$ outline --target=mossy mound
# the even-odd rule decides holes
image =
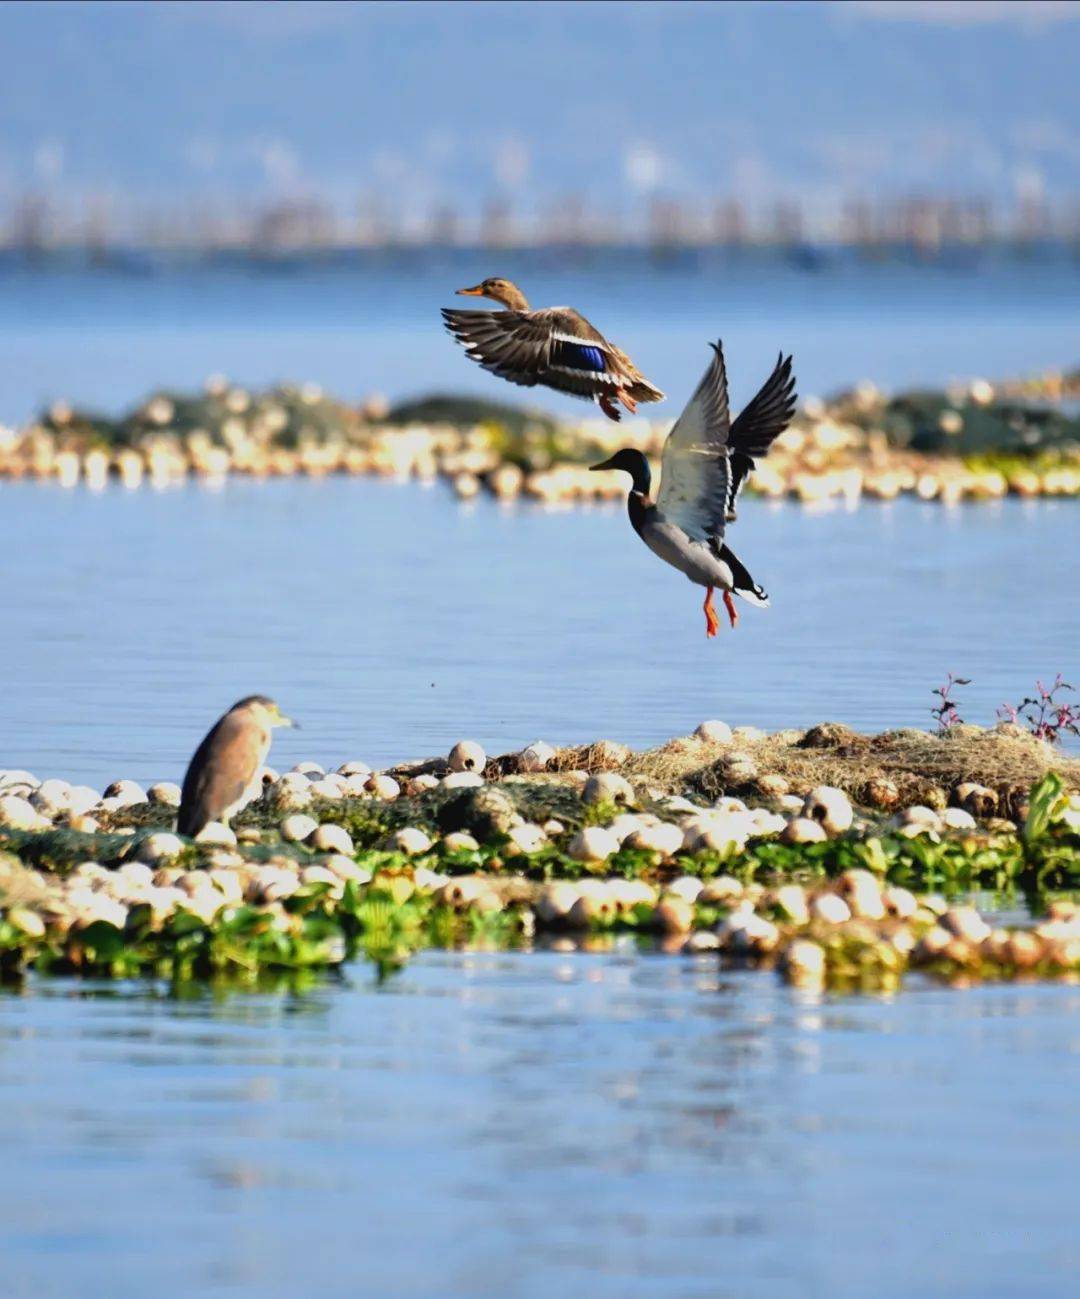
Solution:
[[[1031,455],[1048,449],[1080,446],[1080,417],[1055,406],[1029,401],[998,399],[985,403],[970,401],[958,402],[941,391],[915,391],[896,396],[872,415],[872,426],[882,429],[893,447],[931,454],[965,456],[1004,452]],[[856,414],[856,422],[867,423],[867,417]]]
[[[984,729],[960,725],[940,736],[910,728],[866,736],[839,724],[826,724],[803,731],[782,732],[746,742],[737,737],[728,745],[707,745],[690,737],[674,740],[655,750],[633,755],[620,769],[628,776],[648,779],[666,789],[713,798],[724,793],[746,795],[767,788],[767,777],[779,777],[793,794],[804,794],[817,785],[832,785],[844,790],[858,805],[872,810],[921,803],[934,807],[946,806],[959,786],[971,782],[994,791],[1001,814],[1021,819],[1030,787],[1051,769],[1059,771],[1068,790],[1080,791],[1080,763],[1015,727]],[[589,771],[590,752],[584,750],[577,755]],[[895,793],[889,799],[881,796],[890,786]],[[746,763],[733,762],[733,755],[746,758]]]
[[[204,435],[211,445],[229,446],[231,430],[237,425],[264,445],[293,449],[303,443],[354,441],[362,437],[366,423],[357,409],[312,389],[286,385],[251,393],[227,388],[189,393],[162,390],[119,417],[109,417],[80,409],[70,410],[54,407],[42,414],[38,421],[42,428],[58,436],[66,447],[82,452],[98,447],[116,450],[128,447],[138,449],[164,433],[181,440],[194,434]]]
[[[439,393],[403,402],[393,406],[382,422],[394,426],[417,424],[445,424],[463,430],[483,424],[498,426],[514,437],[521,437],[529,429],[535,429],[549,435],[556,433],[560,423],[550,415],[514,404],[477,397]]]

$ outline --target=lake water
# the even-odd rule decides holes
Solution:
[[[0,1197],[5,1296],[392,1296],[528,1299],[559,1293],[615,1299],[1065,1296],[1076,1288],[1075,1119],[1080,989],[1059,985],[946,989],[914,981],[897,997],[822,998],[788,990],[770,973],[720,974],[715,961],[622,950],[613,953],[423,954],[384,984],[363,964],[307,993],[171,997],[161,987],[36,980],[0,994],[0,1104],[6,1119]],[[906,500],[819,512],[749,501],[729,539],[774,601],[707,643],[699,592],[648,554],[615,506],[566,512],[455,501],[445,488],[339,478],[104,492],[0,481],[0,764],[102,785],[119,776],[177,779],[206,727],[237,696],[271,692],[305,729],[278,736],[272,761],[391,761],[443,751],[467,735],[500,752],[541,736],[557,744],[606,736],[644,747],[715,717],[772,729],[836,718],[864,729],[928,723],[932,689],[950,670],[975,679],[960,698],[965,718],[981,722],[1059,670],[1077,677],[1076,502],[1008,502],[951,509]],[[514,395],[466,363],[436,326],[446,290],[496,268],[459,259],[269,276],[224,270],[147,275],[0,272],[0,419],[16,420],[57,395],[117,410],[157,385],[189,385],[220,369],[245,382],[312,378],[349,397],[378,387],[397,397],[439,387]],[[674,395],[689,391],[702,366],[705,339],[724,333],[738,397],[763,376],[780,345],[794,348],[804,393],[868,376],[887,384],[1021,372],[1078,358],[1074,263],[992,263],[981,270],[837,265],[821,275],[723,258],[663,272],[597,260],[575,269],[499,258],[542,301],[578,301]]]
[[[801,393],[822,395],[866,377],[888,387],[933,384],[982,374],[996,379],[1080,361],[1080,260],[1061,253],[1024,258],[988,254],[964,264],[873,263],[839,256],[814,273],[765,254],[702,254],[660,264],[641,254],[594,253],[570,259],[540,253],[373,254],[340,264],[284,266],[276,272],[248,267],[164,265],[127,275],[107,270],[30,270],[0,261],[0,424],[23,420],[58,396],[111,411],[125,409],[151,389],[200,385],[214,371],[248,384],[312,380],[349,399],[377,389],[395,398],[439,390],[478,392],[505,400],[529,401],[567,415],[587,414],[588,406],[545,390],[514,389],[471,365],[441,328],[438,307],[455,303],[453,290],[498,272],[520,281],[535,305],[573,304],[630,354],[672,400],[655,408],[659,417],[673,417],[694,387],[708,357],[706,342],[723,337],[736,402],[755,392],[781,348],[794,352]]]
[[[365,967],[305,995],[265,994],[175,1001],[137,988],[36,981],[24,995],[0,995],[0,1099],[5,1117],[5,1157],[0,1163],[5,1296],[64,1299],[75,1293],[115,1296],[395,1296],[512,1299],[589,1295],[602,1299],[762,1296],[771,1299],[909,1299],[910,1295],[1056,1299],[1074,1292],[1080,1252],[1075,1224],[1076,1059],[1080,1048],[1080,989],[1064,986],[1009,986],[956,990],[916,984],[895,998],[821,998],[785,989],[772,974],[719,974],[714,960],[631,954],[430,954],[380,987]]]
[[[768,610],[744,606],[739,627],[706,641],[700,590],[656,560],[634,535],[621,506],[559,512],[482,500],[462,506],[441,483],[428,488],[379,480],[301,478],[263,482],[234,479],[218,491],[194,484],[161,492],[0,482],[0,566],[5,594],[4,689],[0,694],[0,763],[101,786],[118,777],[177,780],[208,724],[240,695],[271,693],[304,729],[278,734],[271,760],[283,768],[304,757],[334,765],[354,757],[379,765],[444,752],[467,736],[500,753],[541,737],[557,744],[607,737],[643,747],[689,731],[707,717],[775,729],[832,719],[866,730],[930,723],[931,692],[950,671],[974,680],[959,696],[965,720],[991,724],[997,707],[1060,671],[1076,680],[1080,622],[1075,586],[1080,514],[1074,501],[1004,502],[952,509],[908,500],[819,513],[794,505],[748,501],[728,539],[772,597]]]

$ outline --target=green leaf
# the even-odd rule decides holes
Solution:
[[[108,962],[114,960],[125,950],[125,940],[123,930],[105,920],[96,920],[79,932],[79,939],[83,946],[94,953],[95,959]]]
[[[1058,773],[1052,771],[1046,773],[1031,790],[1029,810],[1022,833],[1025,841],[1029,845],[1036,842],[1047,834],[1050,826],[1063,813],[1066,803],[1064,782]]]

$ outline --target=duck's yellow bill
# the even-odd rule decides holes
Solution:
[[[484,296],[484,289],[482,284],[474,287],[462,288],[456,291],[458,295],[469,296]]]

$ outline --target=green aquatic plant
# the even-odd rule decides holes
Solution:
[[[1032,788],[1028,813],[1022,832],[1024,843],[1031,849],[1036,849],[1040,843],[1045,841],[1053,826],[1060,822],[1068,804],[1068,797],[1063,780],[1056,772],[1049,772]]]

